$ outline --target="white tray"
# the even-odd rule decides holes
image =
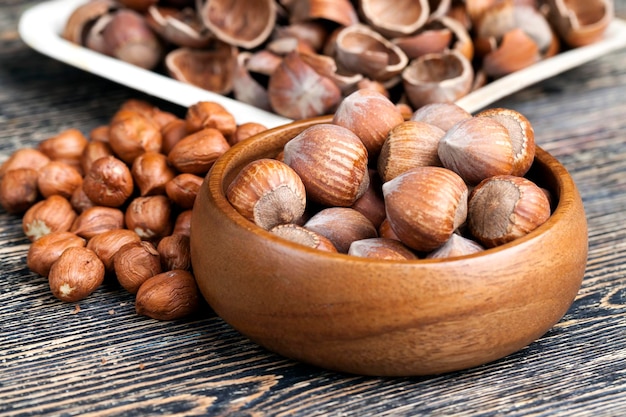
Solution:
[[[221,104],[234,115],[238,123],[254,121],[273,127],[287,123],[291,120],[237,101],[135,66],[76,45],[59,37],[66,20],[72,11],[87,0],[51,0],[39,4],[25,11],[20,20],[18,29],[21,37],[27,45],[41,53],[68,64],[137,90],[182,106],[187,107],[199,101],[214,101]],[[626,22],[616,18],[607,29],[604,39],[591,45],[571,50],[494,81],[457,101],[460,106],[473,113],[514,92],[626,46]]]

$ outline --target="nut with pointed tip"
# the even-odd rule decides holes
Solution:
[[[173,146],[167,157],[170,164],[179,171],[185,173],[189,173],[204,176],[208,171],[217,158],[227,151],[230,147],[224,135],[218,130],[214,128],[204,128],[185,137]]]
[[[168,164],[167,156],[160,152],[146,152],[138,156],[133,162],[131,168],[131,172],[134,182],[139,190],[141,196],[148,196],[152,195],[165,194],[166,184],[175,177],[176,173],[174,169]]]
[[[427,254],[426,258],[431,259],[438,259],[462,256],[480,252],[484,250],[483,246],[476,242],[457,233],[453,233],[452,235],[442,246]]]
[[[182,234],[172,234],[161,239],[156,247],[159,254],[163,271],[176,270],[190,270],[191,266],[190,253],[190,239],[188,235]]]
[[[352,242],[348,251],[348,255],[374,259],[395,260],[413,260],[418,259],[417,255],[410,249],[401,242],[395,239],[376,237],[378,238],[372,238],[359,240]]]
[[[324,205],[333,206],[349,207],[360,197],[365,193],[369,184],[368,163],[368,155],[365,147],[357,135],[347,128],[329,123],[324,123],[309,127],[288,142],[284,148],[284,162],[292,168],[300,177],[305,186],[308,198]]]
[[[377,230],[369,219],[355,209],[344,207],[331,207],[322,210],[313,215],[303,226],[307,229],[311,230],[324,236],[329,239],[340,253],[347,253],[349,249],[350,245],[353,241],[368,238],[377,237]]]
[[[171,201],[182,209],[190,209],[192,208],[199,190],[204,180],[203,177],[189,173],[181,173],[166,183],[165,188],[166,194]]]
[[[79,246],[67,248],[51,266],[48,276],[49,285],[53,295],[60,300],[67,302],[75,302],[83,299],[90,295],[102,284],[105,274],[105,269],[103,263],[93,251],[85,247]]]
[[[438,154],[439,141],[446,134],[442,129],[427,123],[409,120],[401,123],[393,128],[389,133],[384,143],[377,161],[378,172],[383,182],[389,181],[409,169],[419,166],[442,166]]]
[[[472,235],[486,247],[493,247],[509,242],[525,235],[543,224],[550,216],[551,212],[549,200],[543,190],[533,182],[523,177],[507,175],[490,177],[478,184],[473,190],[470,196],[468,206],[468,228]]]
[[[423,252],[429,252],[441,246],[449,239],[453,232],[465,222],[467,214],[467,203],[468,189],[462,178],[452,171],[445,168],[444,167],[417,167],[407,171],[383,185],[383,192],[386,204],[387,217],[393,230],[401,241],[410,248]]]
[[[304,213],[306,206],[306,195],[305,186],[299,175],[287,164],[274,159],[264,158],[248,163],[238,174],[228,187],[226,191],[227,199],[240,214],[260,227],[268,230],[280,224],[292,223],[298,220]]]
[[[109,136],[109,144],[117,157],[130,165],[136,157],[148,151],[157,152],[161,152],[162,142],[162,135],[159,126],[150,118],[139,112],[132,110],[120,110],[113,119],[110,125]]]
[[[22,218],[22,227],[25,234],[32,243],[43,236],[56,231],[69,231],[76,215],[71,205],[67,199],[58,195],[53,195],[36,203],[25,212]]]
[[[78,168],[80,162],[80,158],[84,149],[88,144],[88,140],[79,129],[71,128],[65,130],[54,136],[44,140],[38,144],[38,149],[45,154],[51,159],[57,161],[61,161]]]
[[[457,173],[470,185],[475,185],[484,179],[495,175],[510,174],[514,168],[514,153],[513,144],[508,129],[495,119],[487,117],[473,117],[459,122],[449,129],[439,142],[438,154],[443,166]]]
[[[166,196],[162,195],[138,197],[130,202],[125,212],[125,223],[127,228],[135,232],[143,239],[151,239],[163,237],[170,234],[173,226],[172,219],[172,204]]]

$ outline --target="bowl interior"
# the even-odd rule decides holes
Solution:
[[[540,337],[564,315],[576,296],[584,274],[587,256],[587,228],[582,202],[572,178],[558,161],[542,149],[537,149],[536,158],[528,177],[552,192],[554,209],[548,221],[525,237],[478,254],[449,259],[394,262],[361,258],[318,251],[281,239],[254,225],[236,212],[225,197],[225,189],[240,169],[252,160],[277,155],[287,141],[310,125],[331,120],[324,117],[294,123],[269,130],[235,146],[216,162],[201,188],[192,217],[191,249],[194,272],[203,296],[218,315],[246,336],[269,349],[285,356],[334,370],[369,375],[424,375],[468,368],[500,358],[518,350]]]

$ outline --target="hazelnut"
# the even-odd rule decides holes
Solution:
[[[135,183],[139,190],[141,196],[145,196],[161,194],[165,194],[166,184],[175,177],[176,173],[168,164],[167,157],[163,154],[155,152],[146,152],[136,157],[132,164],[131,173]]]
[[[83,173],[88,173],[94,161],[105,156],[113,155],[113,151],[108,143],[99,141],[91,141],[86,145],[80,158],[80,163]]]
[[[34,242],[29,247],[27,255],[27,265],[30,270],[42,276],[47,277],[53,263],[58,259],[65,249],[72,247],[84,247],[87,241],[71,232],[63,231],[58,231],[47,234]]]
[[[337,125],[325,123],[311,126],[289,141],[284,147],[284,162],[292,168],[301,178],[305,186],[307,195],[310,199],[323,205],[349,207],[366,192],[369,182],[367,150],[359,138],[349,129]]]
[[[131,230],[125,229],[116,229],[101,233],[89,239],[86,247],[94,251],[103,263],[107,272],[114,272],[114,257],[121,247],[130,242],[139,242],[141,239],[138,234]]]
[[[183,234],[189,236],[190,234],[191,223],[192,211],[190,208],[189,210],[185,210],[179,213],[176,218],[172,234]]]
[[[53,137],[46,139],[38,144],[38,149],[45,154],[52,160],[64,162],[75,167],[80,166],[80,157],[89,140],[77,129],[71,128],[65,130]]]
[[[473,190],[470,196],[468,206],[468,228],[473,236],[486,247],[492,247],[506,243],[525,235],[544,223],[551,216],[550,203],[543,190],[530,180],[516,176],[504,175],[489,178],[478,184]]]
[[[66,248],[56,261],[51,266],[48,276],[49,286],[54,296],[59,299],[66,302],[75,302],[83,299],[94,292],[102,283],[104,279],[105,271],[103,263],[93,251],[85,247],[79,246]]]
[[[160,152],[162,144],[162,136],[159,127],[151,120],[137,112],[126,111],[123,116],[119,112],[117,118],[112,121],[109,132],[109,143],[115,154],[118,158],[130,165],[136,157],[147,151],[156,152]]]
[[[361,140],[364,143],[371,158],[377,157],[390,130],[397,125],[404,121],[404,117],[400,111],[389,98],[378,92],[368,89],[361,89],[347,96],[338,107],[333,117],[333,123],[346,128],[354,132]]]
[[[338,252],[347,253],[350,245],[353,241],[368,238],[377,237],[377,231],[371,221],[355,209],[344,207],[330,207],[319,211],[306,221],[303,227],[320,234],[330,240],[336,248]]]
[[[173,226],[171,217],[172,217],[171,203],[166,196],[160,195],[155,196],[137,197],[130,202],[125,213],[125,222],[128,229],[133,231],[143,239],[151,239],[166,236],[170,234]]]
[[[457,173],[470,185],[474,185],[486,178],[496,175],[509,174],[514,170],[514,153],[512,141],[507,128],[493,118],[485,117],[473,117],[459,122],[449,129],[439,142],[438,154],[443,166]]]
[[[267,128],[262,124],[254,122],[248,122],[237,126],[236,130],[229,142],[231,146],[235,144],[251,137],[257,134],[266,130]]]
[[[124,204],[131,195],[134,188],[131,171],[123,161],[113,156],[106,156],[95,161],[92,165],[90,171],[86,173],[83,183],[83,190],[89,199],[97,205],[113,207],[118,207]]]
[[[306,203],[306,193],[304,184],[296,172],[285,163],[272,159],[265,158],[254,161],[246,165],[238,174],[228,187],[226,191],[227,199],[240,214],[264,229],[268,230],[277,225],[294,222],[304,214]]]
[[[53,160],[39,170],[37,185],[42,196],[46,198],[52,195],[59,195],[65,198],[69,199],[72,195],[76,188],[82,187],[83,178],[80,172],[72,166],[64,162]]]
[[[444,244],[450,237],[455,230],[465,222],[467,214],[467,201],[468,189],[462,178],[452,171],[441,167],[428,166],[411,169],[383,184],[383,192],[386,205],[387,217],[393,230],[402,243],[415,250],[423,252],[429,252]]]
[[[534,160],[535,150],[534,131],[530,122],[524,115],[512,109],[496,108],[491,108],[482,111],[475,116],[478,117],[489,117],[501,123],[507,130],[511,139],[513,150],[513,168],[510,175],[523,176],[529,170]]]
[[[90,141],[95,142],[99,142],[108,143],[109,139],[109,124],[98,126],[92,129],[89,133],[89,137]]]
[[[122,246],[113,258],[113,265],[116,277],[121,286],[131,293],[136,294],[141,284],[151,277],[156,275],[162,272],[159,253],[152,243],[147,241],[133,241]]]
[[[188,316],[197,311],[200,305],[200,294],[194,277],[189,271],[181,270],[173,270],[156,275],[145,281],[140,287],[136,296],[136,310],[137,314],[142,315],[159,320],[176,320]]]
[[[157,250],[160,255],[161,264],[164,271],[171,270],[189,270],[191,267],[190,242],[189,236],[182,234],[172,234],[161,239],[157,246]]]
[[[188,107],[185,119],[187,131],[191,133],[199,131],[208,128],[213,128],[219,131],[227,138],[233,135],[236,130],[237,125],[234,116],[219,103],[207,101],[200,101]]]
[[[441,246],[428,254],[427,254],[426,258],[431,259],[447,258],[467,255],[480,252],[484,250],[484,247],[478,243],[459,234],[453,233],[451,237]]]
[[[22,219],[22,227],[25,234],[32,243],[43,236],[55,231],[69,231],[76,215],[68,200],[58,195],[53,195],[36,203],[25,212]]]
[[[214,128],[205,128],[189,135],[179,141],[171,150],[168,155],[168,162],[179,171],[185,173],[190,173],[204,176],[215,161],[220,156],[230,148],[230,146],[221,132]]]
[[[70,202],[72,207],[77,213],[81,213],[88,208],[96,206],[87,196],[84,191],[83,186],[76,188],[72,194],[70,198]]]
[[[38,177],[38,171],[28,168],[16,168],[6,172],[0,181],[0,204],[7,212],[16,214],[25,212],[29,208],[38,201],[39,195],[37,183]]]
[[[472,117],[472,115],[464,109],[453,103],[429,103],[419,108],[410,116],[410,120],[415,121],[419,121],[436,126],[445,131],[449,130],[452,126],[461,121]]]
[[[178,143],[182,138],[186,137],[189,133],[186,126],[186,121],[178,118],[171,121],[167,124],[161,128],[162,140],[162,153],[166,155],[169,153],[176,143]]]
[[[438,154],[439,140],[444,136],[445,132],[436,126],[416,121],[405,121],[391,129],[383,145],[377,162],[378,172],[383,182],[389,181],[404,172],[414,167],[421,166],[442,166]]]
[[[400,241],[393,239],[377,237],[378,238],[371,238],[358,240],[351,243],[348,251],[348,255],[367,258],[390,260],[413,260],[418,259],[417,255],[402,243]]]
[[[377,229],[386,216],[382,191],[382,182],[376,170],[370,169],[369,172],[369,184],[367,189],[363,195],[356,200],[352,206],[352,208],[360,212],[371,221]]]
[[[165,187],[165,191],[169,199],[175,204],[184,209],[191,209],[204,179],[198,175],[187,173],[183,173],[176,176],[166,183]]]
[[[281,224],[270,229],[270,232],[284,239],[315,249],[331,252],[337,252],[337,249],[333,243],[327,238],[319,233],[305,228],[296,224],[291,223],[289,224]]]
[[[109,230],[122,229],[124,226],[124,214],[120,209],[111,207],[101,206],[93,206],[85,210],[77,216],[72,225],[70,231],[86,239],[89,239],[99,234]]]
[[[0,167],[0,181],[7,172],[14,169],[23,168],[38,170],[49,162],[50,162],[50,158],[42,152],[36,149],[30,148],[21,148],[12,153],[7,160],[4,161]]]

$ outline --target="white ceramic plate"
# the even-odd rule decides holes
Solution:
[[[166,76],[137,67],[68,42],[59,36],[71,11],[87,0],[50,0],[28,9],[21,17],[18,30],[21,37],[27,45],[41,53],[68,64],[137,90],[182,106],[187,107],[199,101],[214,101],[221,104],[234,115],[238,123],[254,121],[273,127],[290,122],[288,119],[203,89],[180,82]],[[459,100],[457,104],[473,113],[514,92],[626,46],[626,22],[615,18],[605,33],[604,39],[591,45],[564,52],[534,65],[494,81]]]

